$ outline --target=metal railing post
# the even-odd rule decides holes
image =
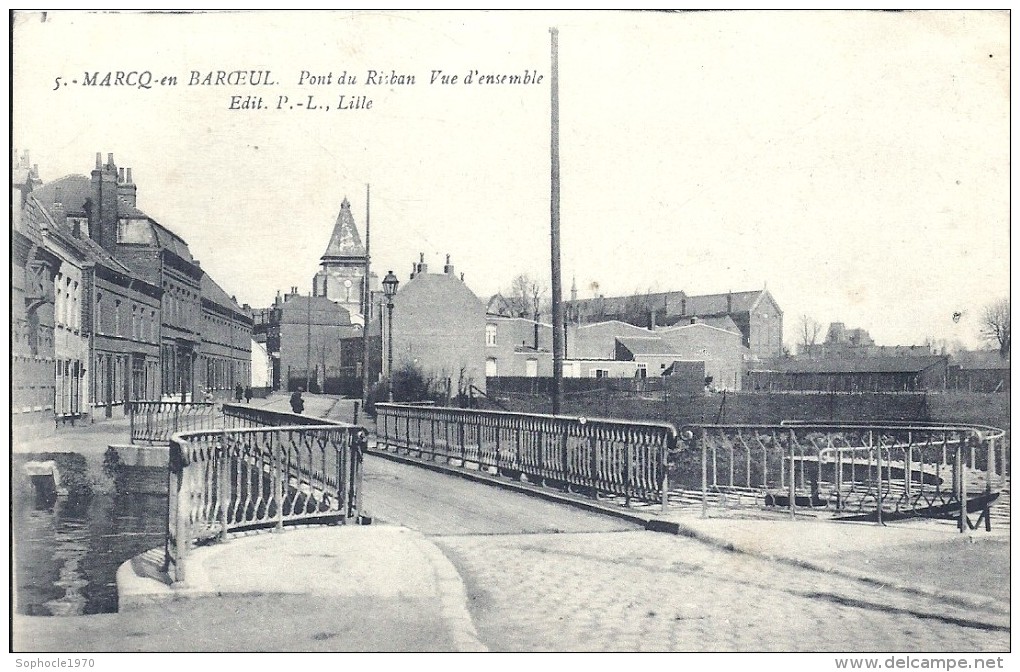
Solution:
[[[659,484],[661,496],[661,507],[662,513],[666,513],[668,508],[668,492],[669,488],[668,469],[668,458],[671,445],[674,441],[667,437],[666,443],[658,447],[660,460],[659,461],[660,465]]]
[[[349,450],[353,472],[351,480],[352,502],[353,510],[348,509],[348,517],[361,516],[361,508],[363,485],[363,465],[364,451],[367,447],[367,434],[356,431],[355,440],[349,443],[351,447]]]
[[[876,520],[879,525],[883,524],[883,500],[884,496],[883,489],[882,464],[882,447],[880,443],[876,449],[877,483],[877,503]]]
[[[789,470],[790,474],[789,491],[789,510],[791,519],[795,519],[796,515],[796,491],[795,484],[796,480],[795,457],[795,440],[794,429],[789,429]]]
[[[956,453],[954,463],[954,483],[958,500],[960,507],[960,511],[958,521],[958,528],[960,532],[966,531],[967,511],[965,478],[963,472],[963,451],[962,440],[957,441]]]
[[[994,446],[995,438],[986,439],[988,444],[987,451],[987,465],[985,483],[985,503],[984,507],[985,529],[988,533],[991,531],[990,509],[992,488],[991,483],[994,472],[994,465],[995,455]]]
[[[625,506],[629,508],[631,504],[632,476],[633,466],[633,446],[626,436],[624,437],[625,459],[625,475],[624,480],[625,502]]]
[[[230,492],[229,471],[228,467],[230,459],[227,443],[227,430],[223,429],[221,436],[221,441],[218,488],[217,497],[219,506],[220,540],[226,539],[228,531],[228,509],[230,501]]]
[[[274,486],[274,494],[277,504],[277,518],[275,527],[275,531],[282,532],[284,527],[284,502],[283,444],[280,430],[272,433],[276,438],[273,452],[275,481]]]
[[[706,429],[702,427],[699,430],[699,441],[701,444],[701,463],[702,515],[703,519],[708,517],[708,509],[707,494],[708,490],[707,483],[707,452]]]

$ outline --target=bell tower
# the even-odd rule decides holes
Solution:
[[[320,260],[320,269],[313,278],[313,295],[325,297],[339,304],[349,311],[353,322],[363,323],[362,305],[366,252],[352,214],[350,203],[345,196],[342,202],[328,245]]]

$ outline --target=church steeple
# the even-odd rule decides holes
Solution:
[[[345,197],[342,202],[340,211],[336,220],[330,240],[325,252],[321,258],[324,267],[332,263],[360,260],[363,265],[366,252],[353,217],[348,199]]]
[[[320,269],[313,278],[313,295],[327,298],[341,305],[350,313],[352,323],[363,324],[362,310],[365,293],[365,265],[367,253],[359,234],[351,209],[350,201],[345,197],[342,202],[328,245],[320,261]]]

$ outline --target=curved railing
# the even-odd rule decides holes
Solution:
[[[344,523],[359,515],[363,452],[367,443],[364,428],[309,418],[307,424],[277,422],[269,426],[181,432],[170,438],[168,525],[166,548],[166,568],[176,582],[185,580],[185,561],[192,546],[206,541],[223,538],[230,532],[269,528],[280,530],[286,525],[317,523]]]
[[[595,418],[573,417],[380,403],[376,405],[378,447],[383,450],[410,453],[429,460],[444,459],[458,466],[470,467],[513,478],[525,477],[529,482],[551,485],[586,493],[595,498],[604,495],[621,496],[628,505],[631,499],[663,504],[668,491],[667,456],[676,447],[677,430],[668,423],[647,423]]]
[[[219,426],[219,415],[216,411],[215,404],[211,402],[189,402],[149,400],[130,401],[130,433],[132,443],[143,441],[150,443],[167,443],[176,432],[204,429],[211,429]]]
[[[878,424],[789,422],[778,425],[687,425],[680,431],[690,450],[682,451],[675,463],[674,482],[693,491],[700,484],[702,512],[706,515],[709,506],[742,506],[786,507],[793,516],[798,510],[829,511],[840,519],[885,521],[911,517],[955,518],[961,530],[982,524],[990,530],[990,507],[1006,482],[1006,454],[996,450],[996,444],[1003,445],[1003,430],[977,425],[890,422]],[[977,523],[971,524],[968,513],[980,512]]]

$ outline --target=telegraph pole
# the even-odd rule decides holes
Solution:
[[[368,329],[371,316],[371,312],[370,265],[370,185],[366,183],[366,212],[365,235],[365,248],[366,252],[363,288],[363,347],[362,370],[362,408],[367,408],[369,388],[369,365],[370,367]]]
[[[560,198],[559,153],[559,111],[558,88],[558,29],[554,27],[549,29],[551,34],[551,199],[550,203],[551,225],[552,316],[553,320],[553,380],[552,409],[554,415],[558,415],[561,409],[562,395],[563,349],[563,314],[561,302],[560,253],[560,223],[559,202]]]
[[[306,359],[306,379],[305,392],[310,393],[310,375],[311,333],[311,305],[312,301],[311,290],[310,292],[307,304],[307,322]]]

